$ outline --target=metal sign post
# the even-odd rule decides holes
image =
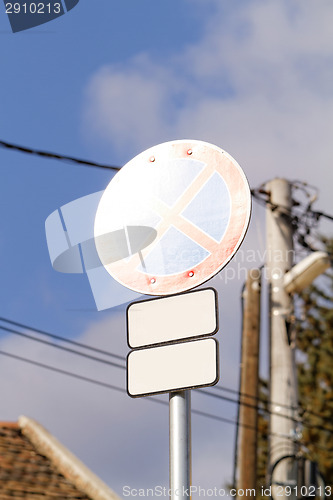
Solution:
[[[218,342],[210,337],[218,331],[218,311],[217,292],[211,288],[176,295],[131,303],[127,309],[127,344],[133,349],[127,357],[127,393],[133,397],[169,392],[169,460],[170,500],[189,499],[191,488],[191,388],[212,385],[218,382]]]
[[[189,499],[191,484],[191,390],[186,391],[172,392],[169,395],[169,476],[170,496],[171,500]]]

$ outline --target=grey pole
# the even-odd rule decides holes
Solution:
[[[189,500],[191,481],[191,393],[189,389],[185,391],[173,392],[169,394],[169,472],[170,480],[171,500]]]
[[[272,402],[271,406],[270,429],[270,463],[271,467],[282,455],[294,454],[295,423],[297,400],[297,381],[295,369],[294,347],[290,337],[290,318],[293,313],[293,299],[285,290],[283,284],[284,275],[293,266],[293,251],[292,228],[290,217],[290,211],[292,206],[291,187],[287,180],[277,178],[266,184],[266,190],[270,196],[267,208],[267,266],[270,291],[270,325],[271,329],[270,362],[270,398]],[[288,461],[283,461],[276,472],[274,480],[282,485],[296,486],[296,471]]]

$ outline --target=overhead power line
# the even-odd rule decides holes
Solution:
[[[12,328],[8,328],[0,325],[0,329],[16,335],[18,335],[29,340],[38,342],[48,346],[63,350],[79,356],[94,360],[94,361],[107,364],[122,369],[126,369],[125,365],[120,365],[116,363],[106,360],[69,348],[56,344],[47,341],[42,339],[39,339],[26,333],[17,331]],[[216,394],[200,389],[198,391],[205,395],[217,398],[218,399],[238,404],[238,401],[221,395]],[[243,405],[258,409],[258,405],[253,405],[249,403],[241,402]],[[262,410],[268,413],[275,413],[268,410],[264,409]],[[57,336],[58,339],[65,340],[61,337]],[[286,416],[287,419],[292,418],[287,416]],[[0,318],[2,320],[4,318]]]
[[[57,335],[49,333],[44,330],[39,329],[27,325],[4,317],[0,317],[0,321],[25,329],[35,332],[44,336],[65,342],[78,347],[82,348],[101,354],[125,361],[126,357],[98,348],[79,342]]]
[[[17,330],[0,325],[0,330],[20,336],[29,340],[37,342],[83,357],[124,370],[126,369],[125,365],[120,364],[81,352],[77,350],[65,347],[59,344],[55,344],[28,334]],[[15,321],[0,316],[0,321],[17,326],[26,330],[52,338],[60,341],[69,343],[75,346],[125,361],[125,357],[120,355],[78,342],[66,338],[61,336],[52,334],[43,330],[37,329]],[[202,389],[198,389],[198,392],[211,397],[232,403],[239,404],[262,411],[268,414],[275,415],[274,411],[261,407],[257,404],[252,404],[248,402],[241,401],[230,398]],[[257,403],[261,402],[268,405],[279,406],[291,410],[297,411],[299,408],[272,402],[269,400],[265,400],[258,397],[248,395],[239,391],[216,385],[213,390],[224,391],[238,395],[238,397],[243,397],[250,398]],[[325,420],[325,418],[314,412],[306,410],[307,413]],[[278,413],[283,418],[292,419],[297,422],[300,421],[289,416]]]
[[[325,431],[333,434],[333,427],[329,428],[319,425],[310,425],[302,420],[291,416],[285,415],[282,413],[275,412],[265,408],[260,407],[257,405],[219,395],[204,389],[197,389],[197,392],[201,393],[207,396],[233,403],[245,406],[256,410],[261,411],[270,415],[274,415],[294,422],[300,424],[309,429],[316,429]],[[325,420],[325,418],[318,414],[310,411],[305,411],[310,415],[312,415]],[[284,405],[285,407],[295,411],[295,408]],[[266,401],[267,404],[271,404],[270,401]],[[329,423],[330,421],[328,418],[327,420]]]
[[[239,397],[245,397],[249,399],[256,400],[254,401],[265,403],[268,405],[279,406],[286,409],[293,410],[299,410],[299,407],[277,403],[271,402],[270,400],[261,398],[258,396],[250,395],[238,390],[227,388],[223,386],[218,386],[218,385],[214,387],[218,390],[228,392],[236,395]],[[259,408],[257,409],[263,409],[261,408],[257,407]]]
[[[0,147],[14,151],[36,156],[52,159],[64,161],[74,163],[81,165],[99,168],[113,170],[119,170],[120,167],[112,165],[108,165],[90,161],[56,153],[48,152],[42,150],[29,148],[6,142],[7,141],[0,141]]]
[[[318,226],[320,217],[324,217],[330,220],[333,220],[333,216],[320,211],[314,211],[311,206],[318,196],[307,191],[303,184],[295,181],[290,183],[294,189],[300,189],[300,184],[309,201],[305,204],[293,198],[292,199],[292,206],[287,207],[271,202],[271,193],[262,188],[252,189],[251,193],[254,199],[263,206],[270,208],[272,212],[277,211],[280,215],[280,217],[288,221],[292,230],[293,237],[295,242],[307,251],[314,252],[320,250],[309,240],[314,238],[318,244],[317,238],[313,234],[313,230]],[[325,250],[333,260],[333,254],[331,254]]]
[[[89,377],[84,376],[65,370],[42,363],[20,356],[0,350],[0,355],[1,355],[29,364],[51,371],[83,381],[87,382],[109,389],[119,392],[127,394],[123,388],[107,383],[93,379]],[[192,413],[197,414],[204,417],[209,418],[226,423],[232,424],[233,425],[238,424],[234,421],[223,417],[198,410],[192,408]],[[161,404],[168,406],[169,404],[168,402],[153,398],[149,397],[144,398],[156,403]]]
[[[99,358],[56,344],[34,337],[25,333],[16,331],[16,330],[0,326],[0,329],[21,336],[30,340],[39,342],[55,348],[61,349],[66,351],[92,360],[97,362],[104,363],[117,368],[126,369],[125,365],[121,365]],[[261,408],[257,405],[248,403],[243,401],[239,401],[228,397],[213,393],[203,389],[196,389],[201,394],[232,403],[238,404],[263,411],[271,415],[278,415],[283,418],[299,423],[299,420],[290,416],[276,413],[266,408]],[[36,361],[28,360],[17,355],[11,354],[7,355],[16,359],[45,368],[62,373],[70,373],[65,370],[57,369]],[[333,430],[320,426],[310,426],[316,428],[330,432],[333,432]],[[94,380],[87,377],[78,376],[75,378],[82,378],[92,382]],[[105,385],[105,383],[95,381],[95,383]],[[6,355],[2,350],[0,353]],[[308,425],[304,424],[304,426],[309,427]],[[239,425],[237,421],[235,425]]]
[[[51,347],[69,352],[73,354],[115,367],[120,368],[125,370],[126,369],[125,365],[120,365],[111,361],[100,358],[69,348],[40,339],[26,333],[17,331],[12,328],[8,328],[0,325],[0,330],[6,331],[13,334],[17,335],[32,341],[38,342]],[[198,393],[199,392],[205,395],[229,402],[238,404],[239,402],[237,400],[230,398],[201,389],[198,389]],[[241,402],[242,405],[252,408],[259,409],[257,405],[244,402]],[[270,414],[275,414],[275,413],[267,409],[261,409]],[[289,419],[292,417],[286,416],[283,417]]]
[[[243,405],[243,406],[262,411],[270,415],[275,415],[288,420],[295,421],[293,422],[299,423],[298,419],[290,416],[275,412],[268,409],[259,407],[258,405],[249,403],[242,401],[237,400],[224,396],[219,395],[204,389],[197,389],[197,391],[207,396],[233,403]],[[290,407],[290,409],[294,409],[292,408]],[[333,428],[332,431],[333,433]]]
[[[117,386],[100,381],[65,370],[58,368],[36,361],[17,355],[0,350],[0,354],[26,363],[58,373],[65,375],[98,385],[121,392],[127,392],[123,389],[118,387]]]
[[[123,356],[75,341],[66,338],[61,336],[52,334],[43,330],[39,329],[2,317],[0,317],[0,321],[22,328],[41,335],[74,345],[74,346],[82,348],[118,359],[124,361],[127,359]],[[34,341],[81,356],[99,362],[124,369],[125,369],[125,365],[119,365],[108,361],[101,358],[89,355],[73,349],[66,348],[58,344],[51,343],[28,334],[24,332],[20,332],[14,329],[0,325],[0,329],[25,338],[29,340]],[[217,389],[253,399],[258,402],[261,402],[269,404],[273,404],[269,401],[264,400],[257,397],[251,396],[232,389],[221,386],[215,386],[213,390]],[[209,391],[201,391],[205,394],[217,398],[230,402],[239,403],[236,400],[208,392]],[[261,408],[256,405],[251,406],[266,412],[265,408]],[[291,407],[284,405],[288,409],[293,410],[297,410],[297,408]],[[281,406],[279,403],[273,403],[276,405]],[[248,403],[241,403],[244,404],[251,405]]]
[[[328,428],[323,426],[317,425],[312,425],[310,426],[299,419],[280,413],[275,412],[265,408],[262,408],[256,405],[242,401],[239,401],[234,399],[219,395],[204,389],[197,389],[197,391],[205,395],[218,399],[233,403],[238,404],[245,406],[262,411],[270,415],[275,415],[288,420],[294,421],[295,423],[299,423],[308,428],[314,428],[319,430],[323,430],[328,432],[333,433],[333,428]],[[308,411],[308,413],[317,417],[322,418],[323,417],[315,413]],[[268,400],[266,404],[271,404]],[[296,408],[288,407],[291,409],[295,409]]]
[[[25,333],[9,328],[0,325],[1,330],[9,332],[27,339],[41,343],[52,347],[58,349],[83,357],[102,363],[106,364],[110,366],[122,369],[125,369],[125,366],[115,363],[111,361],[96,357],[70,348],[41,339],[37,338]]]
[[[41,368],[60,374],[86,382],[103,387],[107,389],[114,390],[125,394],[126,393],[125,389],[115,385],[107,383],[88,377],[84,376],[62,369],[39,362],[17,355],[0,350],[0,355],[1,355]],[[191,413],[225,423],[226,423],[240,427],[254,428],[246,424],[242,424],[234,420],[216,415],[193,408]],[[148,396],[144,398],[159,404],[168,406],[168,402]],[[322,449],[319,445],[315,444],[315,448]],[[286,437],[292,441],[296,440],[291,437]],[[266,435],[273,435],[269,431]]]
[[[325,213],[321,211],[314,211],[313,214],[319,218],[319,217],[323,217],[333,221],[333,216]]]
[[[10,150],[26,154],[62,161],[73,163],[80,165],[118,171],[122,168],[115,165],[104,164],[70,156],[46,151],[34,148],[27,147],[0,140],[0,147]],[[272,210],[280,209],[284,216],[290,219],[292,225],[296,227],[298,224],[298,217],[293,214],[292,211],[288,210],[284,207],[273,204],[267,197],[268,194],[263,189],[259,188],[260,189],[251,189],[251,193],[254,199],[260,203],[270,206]],[[320,211],[307,210],[311,215],[318,220],[320,217],[324,217],[330,220],[333,220],[333,216]],[[308,246],[308,248],[313,251],[315,250]]]

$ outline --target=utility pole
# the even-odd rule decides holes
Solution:
[[[295,422],[297,402],[297,380],[295,370],[294,348],[290,340],[289,322],[293,309],[293,302],[291,297],[285,290],[283,281],[285,274],[293,266],[293,249],[292,228],[290,214],[292,204],[291,187],[287,180],[276,178],[266,184],[266,190],[269,195],[267,207],[267,268],[270,292],[270,398],[271,402],[270,409],[270,437],[269,458],[271,468],[281,456],[293,454],[295,450],[294,442],[296,426]],[[275,472],[274,483],[293,486],[297,484],[297,472],[290,462],[283,460]],[[277,499],[273,488],[273,496]]]
[[[257,426],[258,412],[256,407],[258,403],[259,367],[260,312],[261,271],[257,269],[249,269],[243,295],[243,320],[242,343],[241,373],[239,422],[240,428],[240,436],[238,460],[239,462],[239,479],[237,489],[251,490],[256,488],[257,451]]]

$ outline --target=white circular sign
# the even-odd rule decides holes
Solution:
[[[189,140],[179,140],[158,145],[143,152],[127,163],[113,178],[102,196],[95,218],[95,242],[97,251],[102,263],[111,276],[125,286],[137,292],[150,295],[168,295],[185,291],[195,287],[210,279],[226,265],[237,251],[242,242],[249,224],[251,209],[251,194],[245,175],[236,161],[227,153],[218,147],[201,141]],[[115,261],[109,258],[110,250],[101,236],[121,229],[125,230],[127,250],[118,252],[128,257]],[[138,231],[134,242],[128,229],[136,226],[152,228],[149,242],[143,232],[141,240]]]

